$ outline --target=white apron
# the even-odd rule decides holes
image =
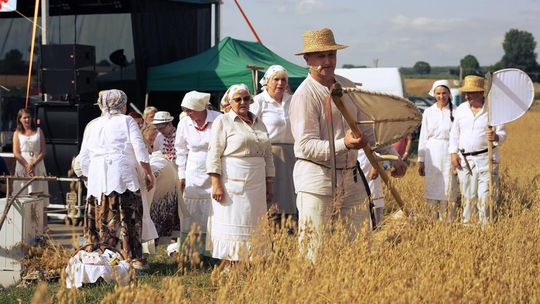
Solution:
[[[208,215],[211,203],[211,181],[209,176],[206,171],[206,163],[207,151],[201,151],[197,152],[189,151],[186,163],[186,183],[183,195],[185,205],[186,205],[189,216],[183,217],[181,219],[181,231],[188,234],[194,224],[199,227],[202,233],[206,233],[207,227]]]
[[[260,220],[265,216],[267,207],[266,200],[265,160],[261,157],[247,157],[243,158],[229,157],[223,157],[221,181],[225,189],[225,198],[222,204],[213,199],[209,215],[206,243],[207,249],[214,258],[237,261],[246,256],[250,247],[249,240]]]
[[[451,159],[448,150],[448,139],[439,139],[432,137],[427,140],[425,158],[424,199],[448,201],[455,201],[457,195],[456,178],[454,174],[451,174]]]

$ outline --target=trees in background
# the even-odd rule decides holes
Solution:
[[[536,42],[533,35],[529,32],[516,29],[511,29],[505,34],[505,38],[503,44],[504,54],[500,61],[494,66],[494,70],[506,68],[517,68],[522,70],[529,74],[533,80],[540,81],[540,73],[539,66],[536,60],[537,56],[535,52]]]
[[[12,49],[6,53],[4,60],[0,60],[0,74],[25,74],[28,68],[28,64],[23,59],[23,55],[20,51],[16,49]]]
[[[431,66],[427,62],[423,61],[417,61],[413,67],[414,71],[418,74],[430,74],[431,70]]]
[[[476,75],[480,75],[482,74],[479,63],[475,56],[469,54],[464,57],[464,58],[460,60],[460,65],[463,70],[463,77],[469,75],[473,74]]]

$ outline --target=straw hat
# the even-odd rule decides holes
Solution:
[[[337,44],[336,45],[333,33],[329,28],[323,28],[318,30],[312,31],[308,31],[303,34],[304,49],[300,52],[294,55],[301,55],[309,53],[329,51],[342,49],[348,47],[348,46]]]
[[[432,87],[428,93],[430,96],[435,97],[435,89],[439,86],[444,86],[449,89],[450,89],[450,85],[448,80],[438,80],[433,83]]]
[[[479,76],[471,75],[464,77],[464,85],[460,88],[461,92],[465,93],[470,92],[468,93],[479,92],[484,92],[484,78]]]
[[[157,111],[152,122],[154,125],[159,124],[170,122],[174,119],[170,114],[169,112],[165,111]]]

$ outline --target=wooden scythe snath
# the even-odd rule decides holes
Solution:
[[[399,194],[393,185],[390,179],[381,165],[378,161],[373,151],[367,141],[362,147],[367,157],[371,164],[377,171],[380,176],[390,191],[392,195],[403,212],[407,215],[409,214],[405,208],[404,203]],[[341,113],[347,122],[354,136],[358,138],[362,136],[362,134],[357,124],[356,119],[353,118],[343,103],[341,99],[343,95],[343,91],[341,85],[335,83],[332,88],[331,92],[331,96],[334,103]]]
[[[488,141],[488,172],[489,176],[488,183],[488,208],[489,220],[493,220],[494,213],[494,209],[493,192],[494,192],[493,185],[493,142]],[[493,127],[490,122],[491,121],[490,100],[489,93],[491,89],[492,81],[492,75],[489,71],[485,76],[487,83],[485,91],[485,106],[487,111],[488,117],[488,131],[492,131]]]
[[[508,68],[485,74],[487,82],[487,87],[485,91],[485,107],[488,114],[488,129],[492,130],[494,126],[502,125],[514,121],[524,115],[530,108],[534,101],[535,94],[533,82],[528,75],[524,71],[513,68]],[[493,220],[496,210],[496,206],[494,201],[493,168],[493,142],[488,142],[488,168],[489,174],[488,205],[489,219]]]
[[[257,94],[258,86],[258,71],[264,69],[264,67],[250,64],[249,64],[245,67],[251,70],[252,81],[253,89],[253,95],[255,95]]]

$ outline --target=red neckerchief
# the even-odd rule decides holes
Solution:
[[[203,131],[208,127],[208,123],[205,123],[202,127],[198,127],[196,124],[196,122],[194,125],[195,129],[199,131]]]

